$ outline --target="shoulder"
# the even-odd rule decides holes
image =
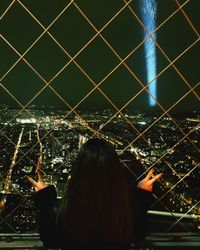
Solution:
[[[137,187],[133,186],[131,188],[131,195],[133,196],[132,198],[138,205],[143,207],[143,208],[147,210],[152,205],[153,201],[153,196],[152,192],[147,191]]]
[[[57,199],[57,195],[55,187],[52,185],[50,185],[39,191],[34,193],[33,195],[33,199],[35,204],[38,209],[45,209],[49,207],[47,206],[52,206],[56,203]]]

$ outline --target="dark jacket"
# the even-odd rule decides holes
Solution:
[[[38,209],[39,221],[39,229],[40,237],[43,242],[45,247],[54,248],[69,249],[67,250],[77,249],[114,250],[126,250],[130,249],[130,244],[120,245],[114,245],[108,242],[85,242],[73,241],[69,239],[64,230],[62,221],[59,219],[58,212],[59,202],[57,198],[56,190],[54,186],[49,186],[33,194],[33,198],[37,209]],[[135,235],[133,236],[134,240],[134,245],[144,240],[147,228],[147,211],[150,206],[152,198],[152,193],[136,188],[132,188],[131,193],[133,194],[134,200],[133,198],[134,205],[137,209],[137,211],[134,209],[133,213],[137,213],[135,225],[136,227]]]

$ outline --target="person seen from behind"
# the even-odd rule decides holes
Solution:
[[[109,143],[101,139],[94,138],[88,140],[80,149],[76,160],[72,168],[71,178],[67,182],[65,195],[59,202],[57,198],[56,189],[53,185],[48,185],[43,181],[41,173],[38,171],[38,181],[27,175],[28,180],[32,183],[35,189],[33,196],[34,201],[39,214],[39,229],[40,237],[43,242],[45,247],[52,248],[68,249],[121,250],[129,250],[132,243],[136,245],[144,240],[146,232],[147,212],[151,204],[153,183],[160,178],[163,174],[153,175],[153,168],[148,172],[147,176],[134,187],[129,185],[123,166],[113,146]]]

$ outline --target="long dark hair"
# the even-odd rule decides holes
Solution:
[[[132,239],[133,231],[133,214],[128,183],[122,166],[113,146],[105,141],[100,139],[90,139],[82,146],[72,170],[71,178],[68,184],[66,195],[65,195],[61,212],[67,234],[72,240],[85,241],[97,241],[119,243],[127,243]]]

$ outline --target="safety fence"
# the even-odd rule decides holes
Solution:
[[[47,181],[56,185],[60,196],[62,196],[66,179],[70,173],[70,167],[80,145],[91,136],[99,136],[114,144],[132,181],[143,177],[150,168],[154,167],[156,172],[164,172],[164,176],[155,188],[154,196],[155,200],[149,214],[152,223],[151,232],[199,232],[200,226],[200,192],[198,180],[200,172],[199,157],[199,130],[200,126],[199,103],[199,68],[198,64],[199,46],[199,24],[198,10],[200,6],[198,0],[150,1],[117,0],[107,1],[49,1],[3,0],[0,5],[1,32],[0,36],[1,54],[0,85],[1,110],[0,119],[1,126],[0,135],[0,186],[1,190],[0,211],[0,228],[2,233],[24,233],[37,232],[37,221],[31,198],[31,187],[24,179],[24,175],[34,175],[38,171],[42,171]],[[150,12],[148,24],[145,19]],[[151,56],[155,57],[148,65]],[[150,30],[149,23],[154,24]],[[149,75],[153,68],[153,75]],[[146,46],[151,41],[150,47]]]

